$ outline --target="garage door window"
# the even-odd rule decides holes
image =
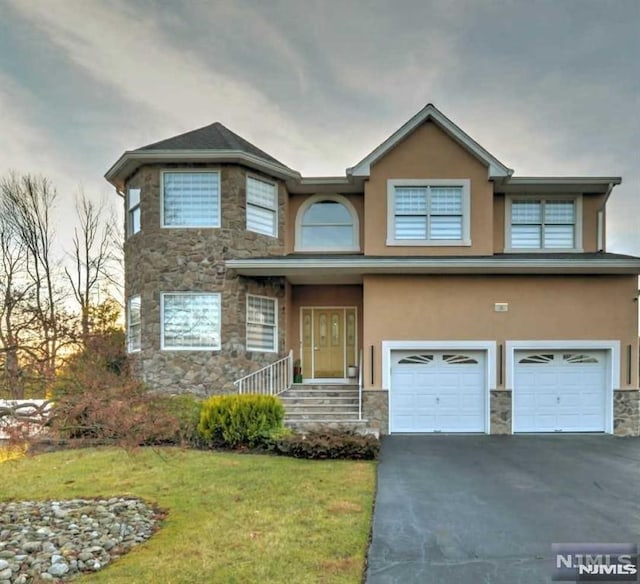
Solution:
[[[597,363],[599,362],[597,358],[593,356],[581,354],[564,354],[563,357],[564,361],[570,363]]]
[[[545,364],[553,361],[553,354],[536,354],[534,355],[530,355],[519,360],[519,363],[524,364]]]
[[[452,354],[443,354],[443,360],[447,363],[452,365],[463,364],[476,364],[479,362],[474,358],[470,357],[466,355]]]
[[[397,363],[401,364],[427,364],[433,361],[433,355],[423,354],[419,355],[415,355],[403,358]]]

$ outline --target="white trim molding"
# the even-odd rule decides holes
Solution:
[[[462,340],[458,341],[410,340],[395,340],[393,341],[382,341],[382,388],[387,391],[388,399],[389,419],[387,432],[390,432],[391,418],[391,390],[390,385],[392,360],[391,355],[392,351],[405,350],[425,350],[442,351],[446,350],[465,351],[484,351],[486,359],[485,382],[485,433],[490,434],[490,420],[491,390],[496,389],[497,375],[497,341],[485,340],[466,341]]]
[[[184,150],[141,150],[125,151],[105,174],[105,178],[117,188],[123,188],[126,180],[141,166],[145,164],[154,164],[184,162],[191,163],[236,163],[243,164],[277,178],[300,180],[300,173],[283,165],[274,163],[252,154],[238,150],[209,150],[188,149]]]
[[[337,252],[341,253],[346,252],[358,252],[361,250],[360,243],[360,226],[358,213],[354,206],[349,199],[342,195],[336,194],[317,194],[307,198],[300,206],[297,211],[295,221],[295,232],[294,251],[299,252],[321,252],[330,253]],[[353,228],[352,237],[352,245],[343,247],[324,247],[320,246],[308,247],[303,246],[302,241],[302,232],[304,215],[313,204],[323,201],[331,201],[339,203],[343,205],[351,215]]]
[[[470,192],[471,188],[471,183],[470,179],[460,178],[456,179],[387,179],[387,229],[386,246],[471,246],[470,232],[471,200]],[[428,231],[426,239],[415,240],[395,239],[395,203],[396,189],[399,187],[458,187],[462,189],[462,238],[453,240],[446,240],[430,239]],[[427,204],[427,216],[432,215]]]
[[[514,389],[515,381],[515,351],[544,350],[599,350],[608,352],[607,374],[608,384],[606,390],[607,403],[606,410],[606,433],[613,433],[613,392],[620,388],[620,341],[616,340],[514,340],[505,342],[505,390],[512,392],[512,428],[513,426]]]

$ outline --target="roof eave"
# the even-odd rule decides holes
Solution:
[[[358,275],[393,274],[561,274],[622,274],[633,275],[640,274],[640,259],[613,259],[591,260],[569,259],[565,260],[553,259],[499,260],[466,258],[451,260],[415,258],[390,259],[344,258],[311,258],[278,258],[227,260],[227,266],[242,275],[259,277],[270,276],[290,276],[294,274],[311,274],[319,271],[333,274],[337,277],[346,274]]]
[[[117,188],[123,188],[125,179],[144,163],[159,163],[186,162],[238,162],[263,171],[269,175],[284,179],[300,179],[300,173],[287,167],[274,163],[252,154],[239,150],[159,150],[147,151],[136,150],[125,152],[112,166],[105,175],[106,180]]]
[[[608,197],[615,186],[621,184],[623,178],[619,177],[590,177],[586,176],[578,177],[570,177],[562,176],[548,177],[513,177],[501,183],[501,190],[507,193],[525,193],[533,189],[537,192],[556,192],[560,193],[571,192],[576,192],[591,194],[604,194]]]

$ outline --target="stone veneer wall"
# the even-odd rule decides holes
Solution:
[[[270,256],[284,254],[286,190],[279,182],[278,238],[269,237],[246,230],[246,174],[260,178],[260,174],[236,165],[177,164],[173,165],[148,165],[139,169],[128,181],[127,188],[141,188],[141,230],[125,242],[125,294],[127,299],[133,295],[141,295],[141,351],[133,354],[134,372],[153,389],[172,393],[191,392],[202,395],[233,391],[233,381],[279,358],[284,353],[286,345],[285,283],[283,278],[247,279],[226,269],[225,259]],[[182,292],[221,292],[222,321],[221,326],[221,351],[161,351],[160,296],[162,292]],[[221,174],[221,227],[213,229],[161,228],[160,171],[177,169],[218,170]],[[278,298],[278,353],[247,352],[245,345],[246,293]]]
[[[512,433],[512,392],[508,390],[490,390],[490,433],[501,435]]]
[[[618,390],[614,391],[614,401],[613,405],[614,423],[614,434],[621,436],[640,436],[640,390],[633,389],[627,390]]]
[[[379,431],[380,434],[388,434],[388,390],[362,390],[362,418],[367,421],[367,427]]]

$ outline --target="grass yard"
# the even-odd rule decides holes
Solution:
[[[80,577],[74,581],[82,583],[225,583],[361,583],[369,534],[374,491],[375,463],[343,461],[309,461],[278,457],[170,449],[142,449],[131,455],[120,449],[87,449],[56,452],[3,463],[0,472],[0,499],[56,499],[129,495],[141,497],[167,511],[168,516],[161,529],[147,542],[98,573]]]

